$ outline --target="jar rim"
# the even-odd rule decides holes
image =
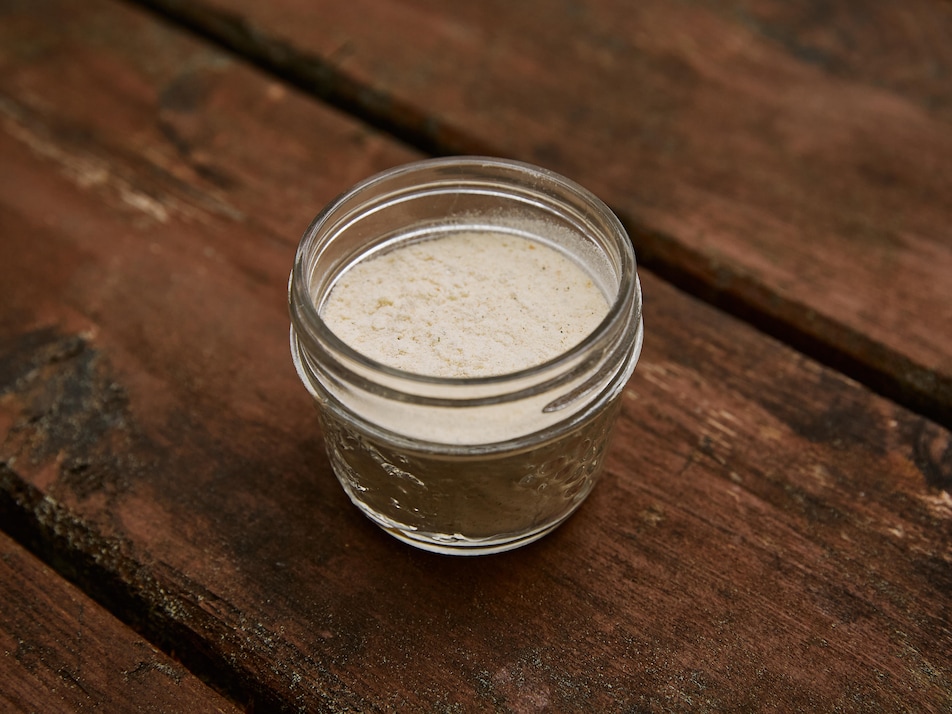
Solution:
[[[556,172],[521,161],[483,156],[453,156],[419,160],[393,167],[362,180],[330,202],[309,224],[297,249],[288,285],[288,297],[293,327],[297,328],[298,338],[317,339],[346,360],[369,372],[387,376],[409,384],[455,387],[493,387],[519,382],[553,371],[568,380],[588,363],[583,354],[598,348],[600,342],[609,343],[619,324],[641,324],[642,300],[634,251],[627,233],[618,218],[605,203],[589,190]],[[492,178],[500,181],[505,173],[534,180],[534,189],[555,188],[578,200],[604,223],[616,248],[619,261],[618,285],[605,316],[594,329],[575,345],[547,360],[515,371],[481,376],[442,376],[417,373],[381,362],[352,347],[337,336],[322,318],[311,291],[307,257],[316,236],[346,204],[365,194],[370,194],[382,184],[426,172],[446,170],[459,172],[459,188],[466,186],[466,172],[476,169],[493,169],[501,172]],[[564,368],[582,362],[567,374]]]

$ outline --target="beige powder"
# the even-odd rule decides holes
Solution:
[[[383,364],[419,374],[446,377],[474,377],[505,374],[543,363],[572,347],[593,331],[607,313],[609,303],[587,273],[566,255],[542,243],[502,232],[462,232],[406,245],[361,261],[348,268],[336,283],[322,308],[322,317],[335,334],[354,349]]]

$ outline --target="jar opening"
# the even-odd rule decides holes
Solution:
[[[426,390],[429,386],[492,391],[510,385],[571,378],[591,353],[606,350],[625,323],[640,322],[641,304],[634,255],[624,229],[608,208],[589,191],[554,173],[522,163],[477,157],[455,157],[417,162],[369,178],[328,206],[310,225],[297,252],[289,286],[292,319],[306,349],[317,348],[335,356],[348,371],[364,375],[378,375],[385,382],[416,385],[409,391]],[[543,361],[500,373],[477,376],[441,376],[403,369],[365,354],[335,334],[322,316],[322,306],[339,278],[352,266],[393,248],[459,231],[493,231],[522,236],[553,247],[570,256],[590,274],[605,295],[608,307],[602,320],[575,345]]]

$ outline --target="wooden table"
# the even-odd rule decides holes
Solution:
[[[232,0],[0,0],[0,710],[7,711],[645,711],[952,712],[952,5],[942,0],[643,2]],[[372,173],[425,155],[484,152],[532,161],[573,177],[605,199],[626,223],[638,254],[645,296],[646,350],[624,396],[621,421],[602,482],[572,520],[538,543],[498,557],[452,558],[411,550],[375,528],[352,507],[330,472],[310,399],[293,372],[287,344],[286,279],[297,242],[310,218],[333,196]]]

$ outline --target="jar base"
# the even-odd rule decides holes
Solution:
[[[398,526],[388,519],[369,511],[363,504],[356,504],[369,520],[393,537],[420,550],[446,555],[465,556],[491,555],[516,549],[532,543],[546,536],[565,522],[581,504],[580,501],[577,505],[557,520],[553,522],[523,533],[505,535],[482,539],[474,539],[458,534],[447,534],[424,532]]]

